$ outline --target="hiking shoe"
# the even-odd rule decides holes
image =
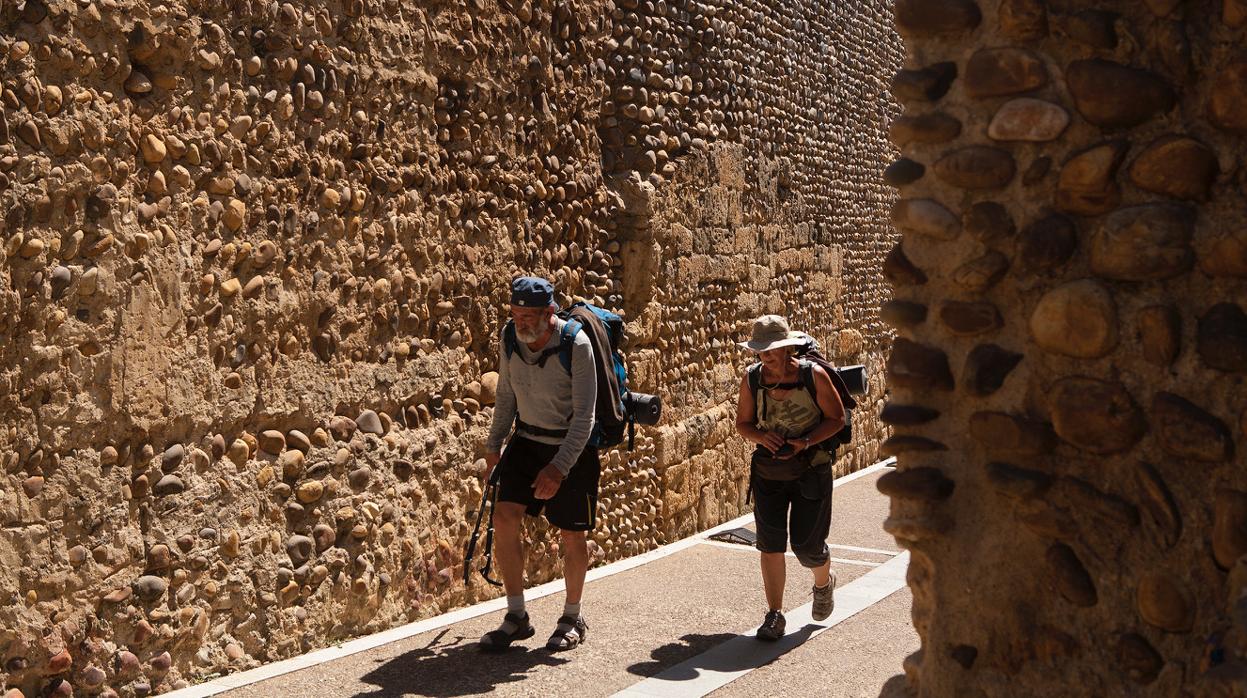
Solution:
[[[767,613],[763,623],[758,629],[756,635],[757,639],[765,641],[777,641],[785,634],[786,622],[782,612],[776,610],[772,610]]]
[[[497,629],[489,632],[482,636],[479,642],[480,648],[485,651],[501,651],[506,649],[514,642],[530,638],[535,634],[535,628],[531,625],[527,612],[522,615],[507,613],[504,617],[503,624]]]
[[[564,615],[559,619],[555,630],[546,644],[547,649],[553,651],[561,651],[573,649],[587,640],[587,625],[581,616],[572,617]]]
[[[821,621],[825,620],[832,614],[835,605],[834,592],[837,580],[836,574],[833,570],[830,575],[829,583],[825,587],[821,588],[815,586],[813,590],[812,619],[815,621]]]

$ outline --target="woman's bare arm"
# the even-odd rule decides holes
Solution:
[[[821,366],[815,365],[813,369],[813,376],[815,384],[817,402],[824,419],[803,438],[787,440],[798,448],[805,448],[821,442],[837,434],[845,426],[845,412],[843,404],[828,374]]]

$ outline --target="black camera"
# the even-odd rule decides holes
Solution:
[[[623,397],[623,402],[627,415],[638,424],[651,425],[657,424],[661,416],[662,408],[661,398],[656,395],[628,392]]]

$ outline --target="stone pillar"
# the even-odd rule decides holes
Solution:
[[[930,696],[1095,695],[1220,695],[1244,677],[1243,587],[1247,568],[1247,471],[1243,471],[1247,406],[1247,228],[1244,223],[1243,137],[1247,132],[1247,80],[1241,3],[1227,1],[897,0],[894,19],[907,47],[906,66],[892,78],[892,91],[906,106],[890,133],[905,154],[884,175],[901,193],[891,219],[904,236],[884,264],[895,294],[883,314],[899,331],[888,362],[891,396],[882,418],[897,429],[887,448],[899,454],[899,469],[878,482],[893,504],[886,527],[913,555],[909,578],[922,648],[904,664],[912,686]]]

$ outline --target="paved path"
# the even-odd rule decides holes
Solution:
[[[785,605],[789,633],[779,644],[760,643],[751,637],[765,610],[756,551],[749,547],[708,541],[706,533],[635,558],[591,571],[583,609],[590,628],[587,643],[572,652],[553,654],[542,647],[562,607],[561,581],[530,590],[528,604],[538,635],[501,655],[481,655],[475,641],[501,621],[501,599],[170,694],[178,698],[223,695],[228,698],[317,697],[465,696],[492,693],[504,696],[761,696],[904,696],[899,675],[902,660],[920,644],[909,622],[910,596],[904,582],[907,557],[881,528],[889,503],[873,486],[882,469],[877,467],[866,473],[848,476],[837,483],[830,543],[838,582],[836,613],[821,624],[810,620],[810,574],[790,556]],[[738,520],[719,529],[752,524]]]

